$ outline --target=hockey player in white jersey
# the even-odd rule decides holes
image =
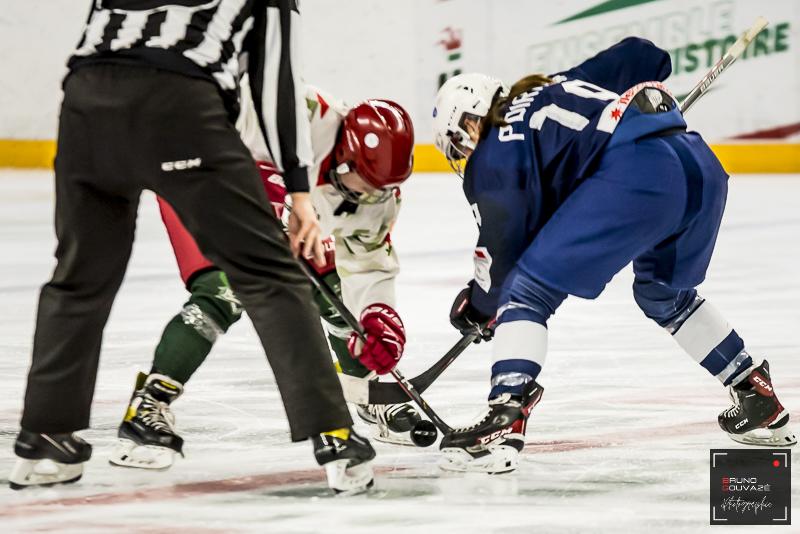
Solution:
[[[405,334],[402,320],[394,309],[395,293],[394,280],[399,270],[398,259],[389,237],[401,204],[399,186],[412,173],[413,126],[405,109],[388,100],[367,100],[352,108],[309,85],[306,96],[311,128],[313,164],[309,169],[312,202],[318,214],[326,245],[326,266],[313,266],[359,318],[368,338],[364,345],[320,293],[315,296],[341,371],[349,375],[370,378],[390,371],[404,352]],[[169,468],[176,453],[182,453],[183,441],[176,432],[170,405],[182,392],[186,382],[207,356],[215,340],[240,318],[241,307],[223,272],[205,258],[168,203],[159,199],[160,210],[185,284],[191,295],[181,311],[169,322],[156,349],[150,374],[140,373],[129,407],[119,430],[120,444],[110,460],[115,465],[155,469]],[[248,94],[242,95],[243,108],[237,126],[261,173],[267,195],[279,217],[288,220],[287,197],[278,162],[272,162],[255,114]],[[358,415],[375,428],[376,438],[393,443],[410,443],[408,432],[421,417],[410,404],[357,406]],[[358,457],[349,464],[370,460],[375,454],[368,442],[348,428],[314,438],[315,453],[320,463],[327,463],[339,450],[338,442],[356,439]]]
[[[343,300],[348,309],[361,316],[362,325],[372,324],[385,312],[384,320],[395,315],[402,330],[402,323],[394,310],[395,296],[394,280],[399,271],[398,257],[389,237],[402,205],[399,185],[410,175],[412,165],[413,126],[407,112],[396,103],[385,100],[368,100],[352,108],[316,87],[309,85],[306,97],[309,106],[314,165],[308,173],[319,178],[311,194],[326,240],[328,264],[317,270],[324,280]],[[388,372],[388,368],[376,368],[364,359],[362,343],[330,303],[318,291],[316,295],[340,371],[350,376],[365,377]],[[390,405],[357,405],[357,412],[362,419],[374,427],[376,440],[410,446],[409,432],[421,418],[411,403]],[[260,164],[268,195],[277,210],[285,195],[277,176],[270,177],[264,161],[270,158],[253,113],[245,113],[238,125],[247,144]],[[400,353],[405,340],[404,331],[398,331]]]

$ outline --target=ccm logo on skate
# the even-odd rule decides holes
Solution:
[[[512,427],[506,427],[506,428],[496,431],[487,436],[479,438],[479,442],[483,445],[490,443],[498,439],[503,436],[512,432]]]
[[[739,429],[740,428],[744,425],[748,423],[748,419],[747,418],[743,420],[735,425],[735,429]]]
[[[762,378],[756,374],[753,374],[752,378],[755,383],[760,386],[768,392],[772,392],[774,390],[773,389],[769,383],[767,382]]]
[[[202,162],[202,158],[192,158],[194,159],[172,161],[166,162],[162,162],[161,167],[162,171],[168,172],[176,170],[183,170],[200,167]]]

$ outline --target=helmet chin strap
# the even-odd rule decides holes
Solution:
[[[367,193],[355,191],[347,187],[341,180],[341,175],[347,172],[351,172],[351,168],[346,162],[337,166],[336,168],[329,171],[329,176],[331,183],[340,195],[347,201],[360,205],[377,204],[385,202],[391,198],[394,188],[379,189],[374,193]],[[345,171],[340,174],[341,170]]]
[[[466,158],[456,160],[452,159],[448,159],[449,167],[463,180],[464,178],[464,172],[466,164]]]
[[[464,178],[464,174],[467,158],[466,152],[464,151],[460,142],[455,140],[451,137],[448,145],[447,154],[447,160],[450,167],[463,181]],[[474,145],[471,149],[474,150]]]

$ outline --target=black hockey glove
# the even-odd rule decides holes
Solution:
[[[475,280],[469,282],[468,286],[460,291],[453,303],[450,313],[450,321],[452,325],[464,335],[472,333],[478,333],[479,337],[474,341],[477,343],[490,340],[493,336],[494,330],[494,317],[486,316],[471,305],[470,299],[471,291]]]

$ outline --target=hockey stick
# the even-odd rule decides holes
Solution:
[[[397,384],[367,380],[342,374],[340,378],[347,401],[363,404],[392,404],[405,402],[410,396],[399,379]],[[681,110],[684,114],[695,102],[705,94],[712,83],[745,51],[747,47],[768,24],[766,19],[759,17],[751,27],[741,35],[723,56],[690,92],[680,105]],[[462,337],[451,349],[427,370],[416,377],[406,381],[419,393],[423,393],[478,336],[477,334],[467,334]]]
[[[334,292],[305,259],[300,259],[299,264],[304,273],[340,314],[343,319],[363,341],[366,341],[366,335],[360,324]],[[406,394],[408,399],[412,399],[430,419],[433,424],[444,434],[452,433],[453,429],[443,421],[421,396],[414,386],[397,368],[390,371],[399,386]],[[430,441],[429,445],[434,442]]]
[[[361,378],[338,373],[346,400],[358,404],[396,404],[405,402],[409,399],[409,395],[400,383],[383,382]],[[419,375],[409,380],[411,384],[420,394],[429,388],[432,384],[464,350],[479,338],[481,334],[477,332],[463,335],[461,339],[436,362],[428,369]],[[316,281],[324,283],[313,268],[309,271],[309,266],[306,261],[300,261],[304,272],[319,290],[324,293]],[[286,209],[291,211],[291,207],[287,205]],[[339,304],[344,305],[337,297]],[[336,305],[332,300],[332,304],[336,309]],[[325,284],[326,288],[330,291],[329,287]]]
[[[752,26],[739,37],[723,56],[702,79],[689,93],[680,105],[681,112],[686,113],[691,106],[707,91],[709,87],[721,73],[731,65],[745,51],[747,47],[768,24],[768,21],[763,17],[759,16]]]
[[[339,374],[347,400],[360,404],[395,404],[404,402],[408,400],[408,395],[399,384],[371,380]],[[421,393],[428,389],[432,384],[450,365],[458,356],[478,338],[478,333],[469,333],[458,340],[454,346],[426,371],[409,380],[416,390]]]

